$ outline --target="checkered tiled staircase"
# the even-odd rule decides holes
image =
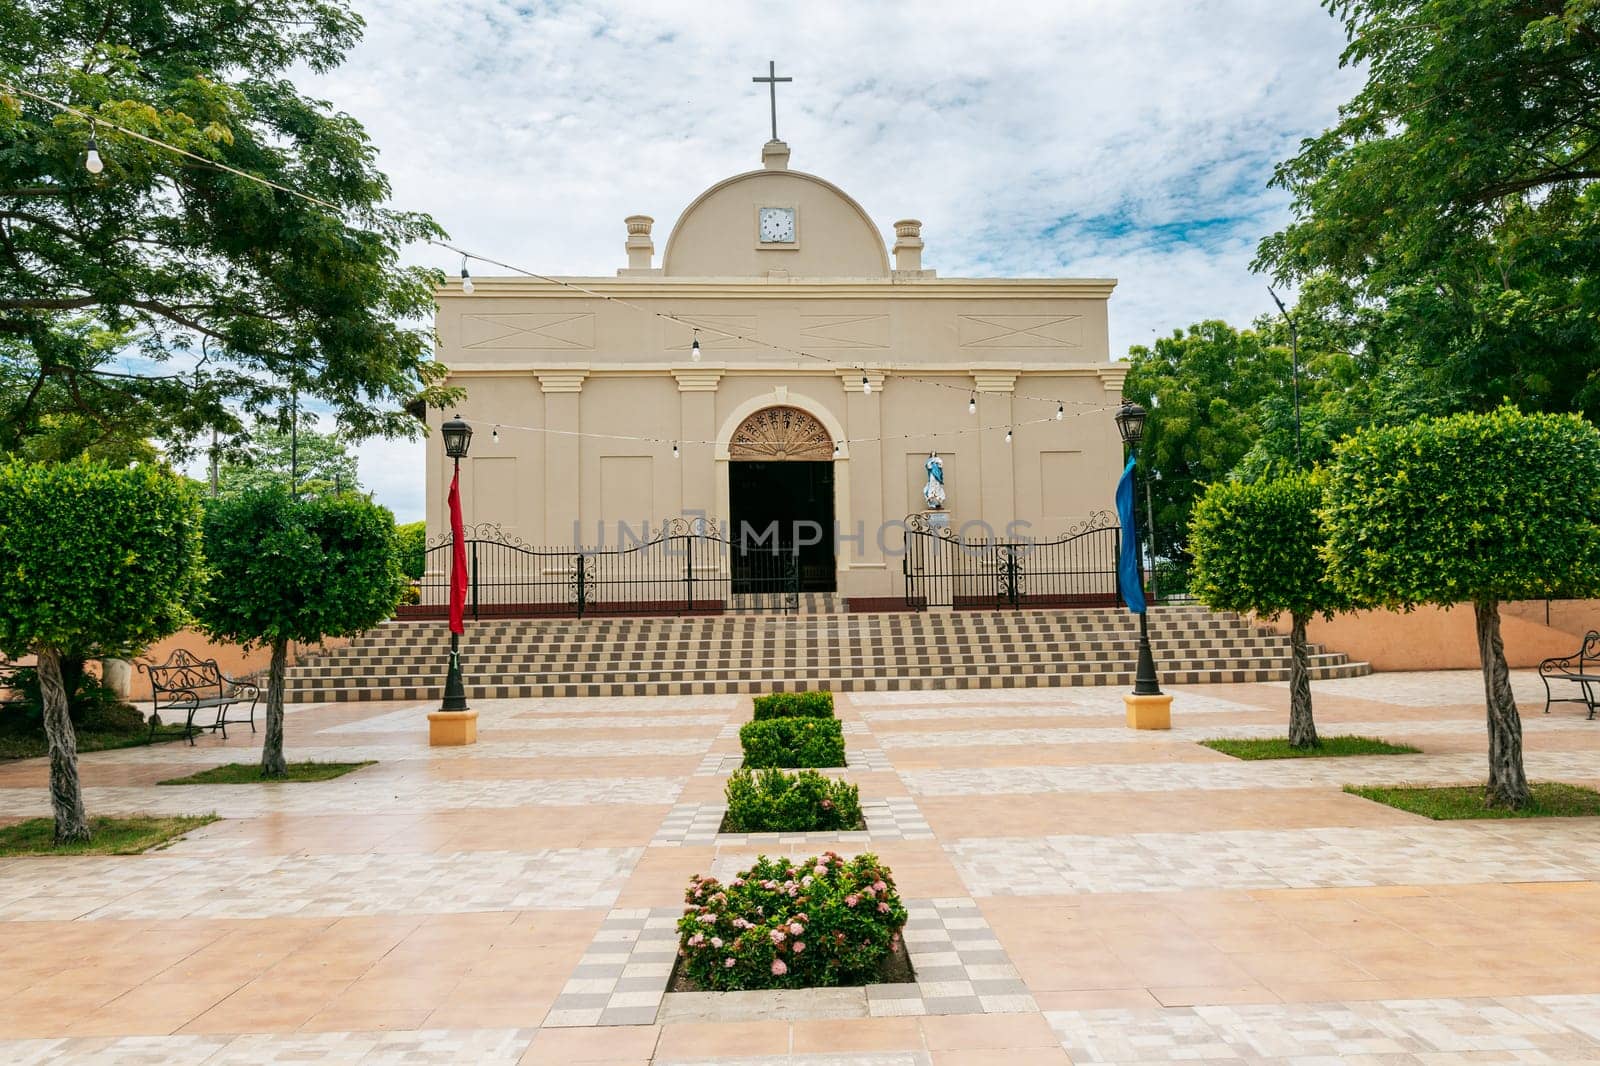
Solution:
[[[653,695],[739,692],[821,687],[844,691],[1131,684],[1137,645],[1137,624],[1126,612],[1110,609],[987,612],[849,613],[469,621],[461,652],[470,697]],[[439,622],[390,622],[337,649],[312,654],[289,672],[287,696],[292,701],[437,698],[444,673],[448,628]],[[1152,643],[1163,679],[1175,683],[1247,682],[1287,679],[1288,639],[1234,615],[1191,606],[1156,607],[1151,614]],[[1313,646],[1313,678],[1366,675],[1369,666]]]

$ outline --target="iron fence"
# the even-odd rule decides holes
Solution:
[[[907,519],[902,567],[907,605],[919,609],[935,606],[959,608],[990,608],[1114,606],[1119,600],[1118,562],[1121,532],[1114,513],[1099,512],[1051,540],[964,539],[957,531],[931,525],[925,515],[912,515]]]
[[[495,524],[484,523],[464,529],[468,579],[466,610],[470,618],[745,612],[796,612],[799,602],[799,570],[793,550],[778,546],[739,543],[700,521],[674,519],[640,542],[608,549],[534,546],[507,535]],[[402,618],[444,617],[448,610],[453,541],[448,531],[429,541],[417,605],[402,609]]]

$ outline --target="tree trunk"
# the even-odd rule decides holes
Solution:
[[[91,835],[83,802],[78,772],[76,740],[68,709],[68,694],[63,683],[60,652],[52,648],[39,648],[37,652],[37,669],[43,705],[43,723],[49,744],[50,766],[50,787],[55,825],[54,839],[56,843],[89,841]]]
[[[1307,617],[1301,613],[1292,613],[1290,687],[1291,694],[1290,721],[1288,739],[1291,747],[1302,749],[1318,747],[1320,743],[1315,727],[1309,675],[1309,657],[1306,644]]]
[[[1528,803],[1530,794],[1523,763],[1521,722],[1511,688],[1501,635],[1497,601],[1475,602],[1476,625],[1486,696],[1489,755],[1489,778],[1485,794],[1488,806],[1520,809]]]
[[[287,640],[276,640],[272,644],[267,691],[267,702],[265,716],[265,730],[261,762],[262,776],[270,778],[287,776],[287,766],[283,751],[284,727],[283,697],[287,652]]]

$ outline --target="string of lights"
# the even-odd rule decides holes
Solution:
[[[871,437],[845,437],[833,440],[834,452],[837,457],[844,447],[904,440],[937,441],[942,438],[957,437],[980,433],[1005,431],[1005,443],[1012,443],[1013,433],[1016,429],[1058,421],[1054,415],[1002,424],[956,429],[928,430]],[[498,446],[501,430],[536,433],[552,436],[620,441],[673,447],[675,459],[680,446],[696,445],[715,447],[722,441],[643,436],[495,423],[491,427],[491,441]],[[1075,412],[1067,417],[1101,414],[1113,409]]]
[[[585,296],[614,303],[657,318],[689,326],[694,334],[691,345],[691,361],[698,363],[702,357],[698,334],[703,331],[732,340],[824,363],[837,370],[862,373],[862,393],[871,394],[874,369],[864,364],[855,364],[692,319],[680,313],[659,311],[623,297],[589,288],[570,279],[546,275],[521,266],[475,253],[449,242],[430,238],[428,243],[462,256],[461,276],[463,292],[471,296],[475,289],[467,264],[469,260],[481,262],[530,278],[577,292]],[[913,382],[969,393],[969,413],[975,413],[977,392],[968,386],[893,372],[891,368],[876,368],[878,374],[891,373],[895,380]],[[1067,400],[1013,393],[1016,398],[1053,404],[1057,407],[1057,418],[1063,417],[1067,404],[1105,409],[1105,405],[1093,401]]]
[[[470,296],[475,290],[468,263],[473,260],[665,320],[689,326],[692,332],[691,362],[701,362],[700,332],[826,364],[839,372],[860,372],[862,393],[871,395],[873,374],[890,374],[894,379],[969,393],[968,414],[977,414],[977,391],[971,387],[920,376],[894,373],[892,367],[873,368],[843,361],[670,312],[656,310],[620,296],[590,288],[570,279],[548,275],[438,239],[428,238],[427,243],[461,256],[461,290]],[[249,173],[89,113],[77,107],[1,80],[0,89],[29,98],[85,121],[91,127],[85,155],[85,169],[98,176],[104,169],[104,160],[99,150],[98,133],[102,127],[324,208],[342,216],[345,209],[332,202],[256,174]],[[1037,396],[1013,392],[1013,398],[1056,405],[1053,420],[1064,420],[1067,405],[1088,409],[1080,413],[1106,412],[1113,409],[1104,403]],[[1043,418],[1014,423],[1027,426],[1052,420]],[[983,431],[977,429],[943,431],[947,435]],[[616,437],[620,439],[648,441],[652,438]],[[538,431],[536,427],[506,427]]]

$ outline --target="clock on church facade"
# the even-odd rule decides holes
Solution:
[[[781,207],[774,206],[758,208],[758,230],[760,242],[766,244],[792,244],[796,242],[796,221],[795,208],[791,206]]]

